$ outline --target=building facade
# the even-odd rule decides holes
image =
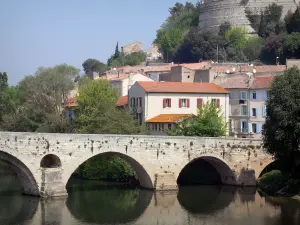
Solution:
[[[227,90],[213,83],[190,83],[168,82],[141,82],[137,81],[131,88],[128,95],[128,102],[129,108],[133,111],[135,119],[141,123],[146,122],[149,127],[150,134],[156,134],[165,135],[165,129],[171,129],[177,121],[187,116],[193,115],[197,115],[198,109],[201,105],[209,101],[213,101],[217,106],[221,108],[224,113],[224,120],[228,123],[229,115],[229,95]]]

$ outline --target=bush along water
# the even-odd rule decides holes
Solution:
[[[73,175],[74,177],[86,180],[99,180],[112,182],[137,183],[137,176],[135,172],[131,166],[123,159],[117,156],[97,156],[90,159],[78,167],[78,168]]]
[[[279,170],[273,170],[271,171],[266,173],[261,176],[258,180],[258,186],[260,191],[267,195],[276,196],[284,196],[289,197],[293,196],[298,195],[300,194],[300,179],[295,179],[291,177],[289,173],[284,173]]]

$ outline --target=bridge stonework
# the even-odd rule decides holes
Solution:
[[[73,172],[83,163],[90,158],[100,154],[115,154],[126,160],[136,172],[140,182],[141,187],[159,190],[172,190],[177,189],[177,178],[184,167],[195,160],[202,159],[214,166],[220,175],[223,184],[234,185],[254,186],[261,171],[272,161],[272,157],[264,152],[262,145],[262,140],[252,139],[217,138],[193,137],[145,136],[131,135],[68,134],[21,133],[6,132],[0,132],[0,160],[6,162],[18,175],[24,187],[24,193],[46,197],[52,197],[66,195],[66,185]]]

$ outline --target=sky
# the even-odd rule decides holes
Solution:
[[[16,84],[27,75],[33,74],[39,66],[54,66],[58,64],[66,63],[74,66],[82,70],[82,63],[88,58],[95,58],[106,63],[108,57],[113,54],[118,40],[120,46],[136,41],[141,41],[144,49],[150,47],[156,35],[156,31],[169,15],[168,8],[172,7],[176,2],[185,2],[185,0],[154,0],[150,1],[142,0],[25,0],[0,0],[0,6],[1,10],[0,17],[0,72],[8,72],[9,84]],[[196,2],[196,0],[190,0],[190,2]]]

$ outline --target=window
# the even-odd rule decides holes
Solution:
[[[163,99],[163,108],[171,108],[171,99],[169,98],[165,99]]]
[[[240,94],[240,100],[247,100],[247,92],[243,91],[241,91]]]
[[[172,124],[168,124],[168,129],[171,129],[172,128]]]
[[[142,99],[143,98],[139,97],[137,99],[137,106],[142,106]]]
[[[190,100],[188,99],[179,99],[179,108],[189,108],[190,106]]]
[[[255,117],[257,116],[257,112],[256,108],[252,108],[252,116]]]
[[[241,132],[245,133],[248,132],[247,122],[245,121],[241,121]]]
[[[265,117],[266,117],[266,105],[264,105],[262,109],[262,116]]]
[[[163,123],[159,123],[159,131],[164,131],[164,124]]]
[[[159,130],[157,128],[157,123],[155,123],[154,126],[154,131],[155,131]]]
[[[203,101],[203,99],[202,98],[198,98],[197,101],[197,108],[198,108],[202,107]]]
[[[252,124],[252,133],[257,133],[257,124],[253,123]]]
[[[257,96],[255,91],[253,91],[252,94],[252,99],[255,100],[257,99]]]
[[[242,105],[241,108],[241,115],[243,116],[247,116],[248,114],[247,109],[247,105]]]
[[[220,99],[212,99],[212,103],[214,103],[219,109],[220,105]]]
[[[134,107],[135,107],[135,98],[131,98],[131,106]]]

